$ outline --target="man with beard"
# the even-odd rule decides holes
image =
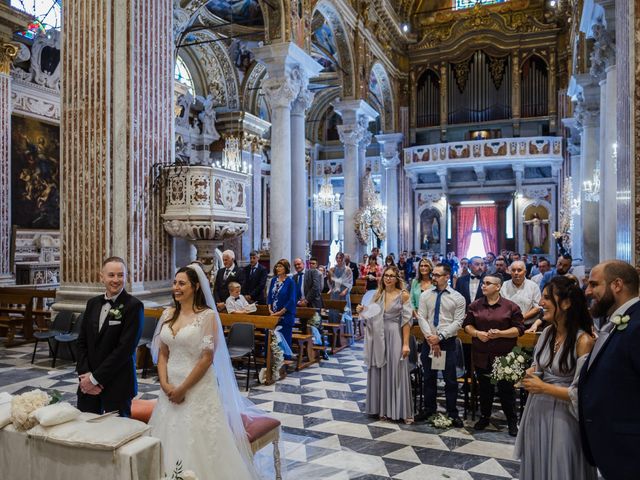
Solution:
[[[543,291],[546,283],[554,277],[560,275],[566,275],[571,273],[572,267],[572,257],[569,253],[564,253],[559,256],[556,263],[556,267],[550,271],[544,274],[543,278],[540,282],[540,290]]]
[[[481,287],[483,278],[485,274],[485,264],[483,259],[478,256],[474,256],[469,260],[470,274],[459,278],[456,283],[455,288],[465,299],[466,307],[475,300],[483,296],[482,288]]]
[[[583,448],[588,460],[599,469],[605,479],[629,480],[638,478],[637,460],[640,456],[640,408],[640,305],[638,297],[640,280],[637,271],[630,265],[620,260],[610,260],[596,265],[591,271],[585,294],[593,300],[591,310],[592,316],[607,317],[608,321],[601,331],[594,347],[581,372],[578,385],[578,399],[580,431]]]

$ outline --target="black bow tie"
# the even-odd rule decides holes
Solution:
[[[474,275],[470,275],[470,278],[473,279],[479,279],[482,277]]]
[[[102,297],[101,299],[101,303],[103,306],[107,303],[109,303],[112,307],[113,305],[113,300],[111,299],[107,299],[106,297]]]
[[[240,297],[235,297],[234,300],[236,301],[240,300]]]

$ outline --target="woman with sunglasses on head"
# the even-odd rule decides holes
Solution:
[[[365,336],[365,362],[368,366],[367,379],[366,410],[368,415],[377,416],[381,419],[403,420],[407,423],[413,423],[413,407],[407,357],[409,353],[409,341],[412,310],[409,294],[404,288],[404,283],[396,266],[385,267],[377,290],[369,306],[358,305],[357,312],[366,314],[368,308],[373,315],[367,317]]]
[[[419,261],[416,277],[412,280],[410,294],[411,301],[414,312],[414,318],[417,318],[417,314],[419,306],[420,296],[423,292],[433,288],[432,280],[433,264],[429,259],[424,258]]]
[[[597,480],[597,469],[589,464],[582,451],[577,413],[577,386],[580,372],[595,342],[591,334],[593,322],[588,310],[586,297],[575,280],[562,276],[556,276],[545,285],[540,303],[544,310],[543,320],[550,324],[542,333],[535,349],[532,365],[521,384],[529,393],[516,443],[514,456],[521,459],[519,479],[524,480],[545,479],[568,479]]]

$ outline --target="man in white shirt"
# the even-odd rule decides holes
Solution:
[[[533,281],[539,286],[545,273],[551,270],[550,261],[543,257],[539,259],[537,266],[537,273],[532,276],[531,279]]]
[[[424,381],[423,385],[425,401],[425,410],[416,416],[416,420],[424,420],[437,413],[436,395],[437,391],[437,370],[433,370],[431,355],[438,357],[445,353],[445,366],[443,372],[445,384],[446,410],[455,427],[459,428],[464,425],[459,417],[456,404],[458,390],[456,370],[456,340],[458,331],[461,327],[466,314],[466,305],[464,297],[449,286],[451,268],[448,264],[438,263],[432,274],[434,288],[427,290],[420,295],[418,314],[419,324],[426,340],[422,346],[421,359],[424,370]]]
[[[504,282],[501,288],[500,295],[505,298],[517,304],[520,308],[523,315],[524,323],[527,328],[526,332],[532,331],[535,332],[538,326],[542,321],[537,318],[541,311],[539,305],[541,294],[538,284],[526,278],[526,266],[523,261],[517,260],[512,263],[510,267],[512,279]]]

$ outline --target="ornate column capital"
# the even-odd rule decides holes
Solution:
[[[262,81],[262,89],[267,102],[272,109],[280,107],[289,108],[291,107],[291,102],[299,96],[300,88],[299,84],[294,83],[290,78],[283,79],[269,78]]]
[[[16,44],[12,43],[5,43],[0,41],[0,74],[9,75],[12,62],[13,58],[17,55],[19,48]]]
[[[388,170],[396,168],[400,163],[399,155],[397,151],[394,156],[390,157],[382,157],[381,159],[381,163],[384,168]]]
[[[600,21],[592,25],[592,31],[595,42],[590,57],[591,65],[590,70],[590,74],[598,80],[602,80],[606,73],[606,69],[616,64],[616,47],[613,33],[608,30],[604,24]]]
[[[304,86],[300,90],[298,95],[293,101],[291,107],[292,111],[290,112],[295,115],[301,115],[312,105],[315,95]]]
[[[360,143],[364,138],[367,131],[363,126],[358,123],[351,125],[337,125],[340,140],[344,145],[359,147]]]

